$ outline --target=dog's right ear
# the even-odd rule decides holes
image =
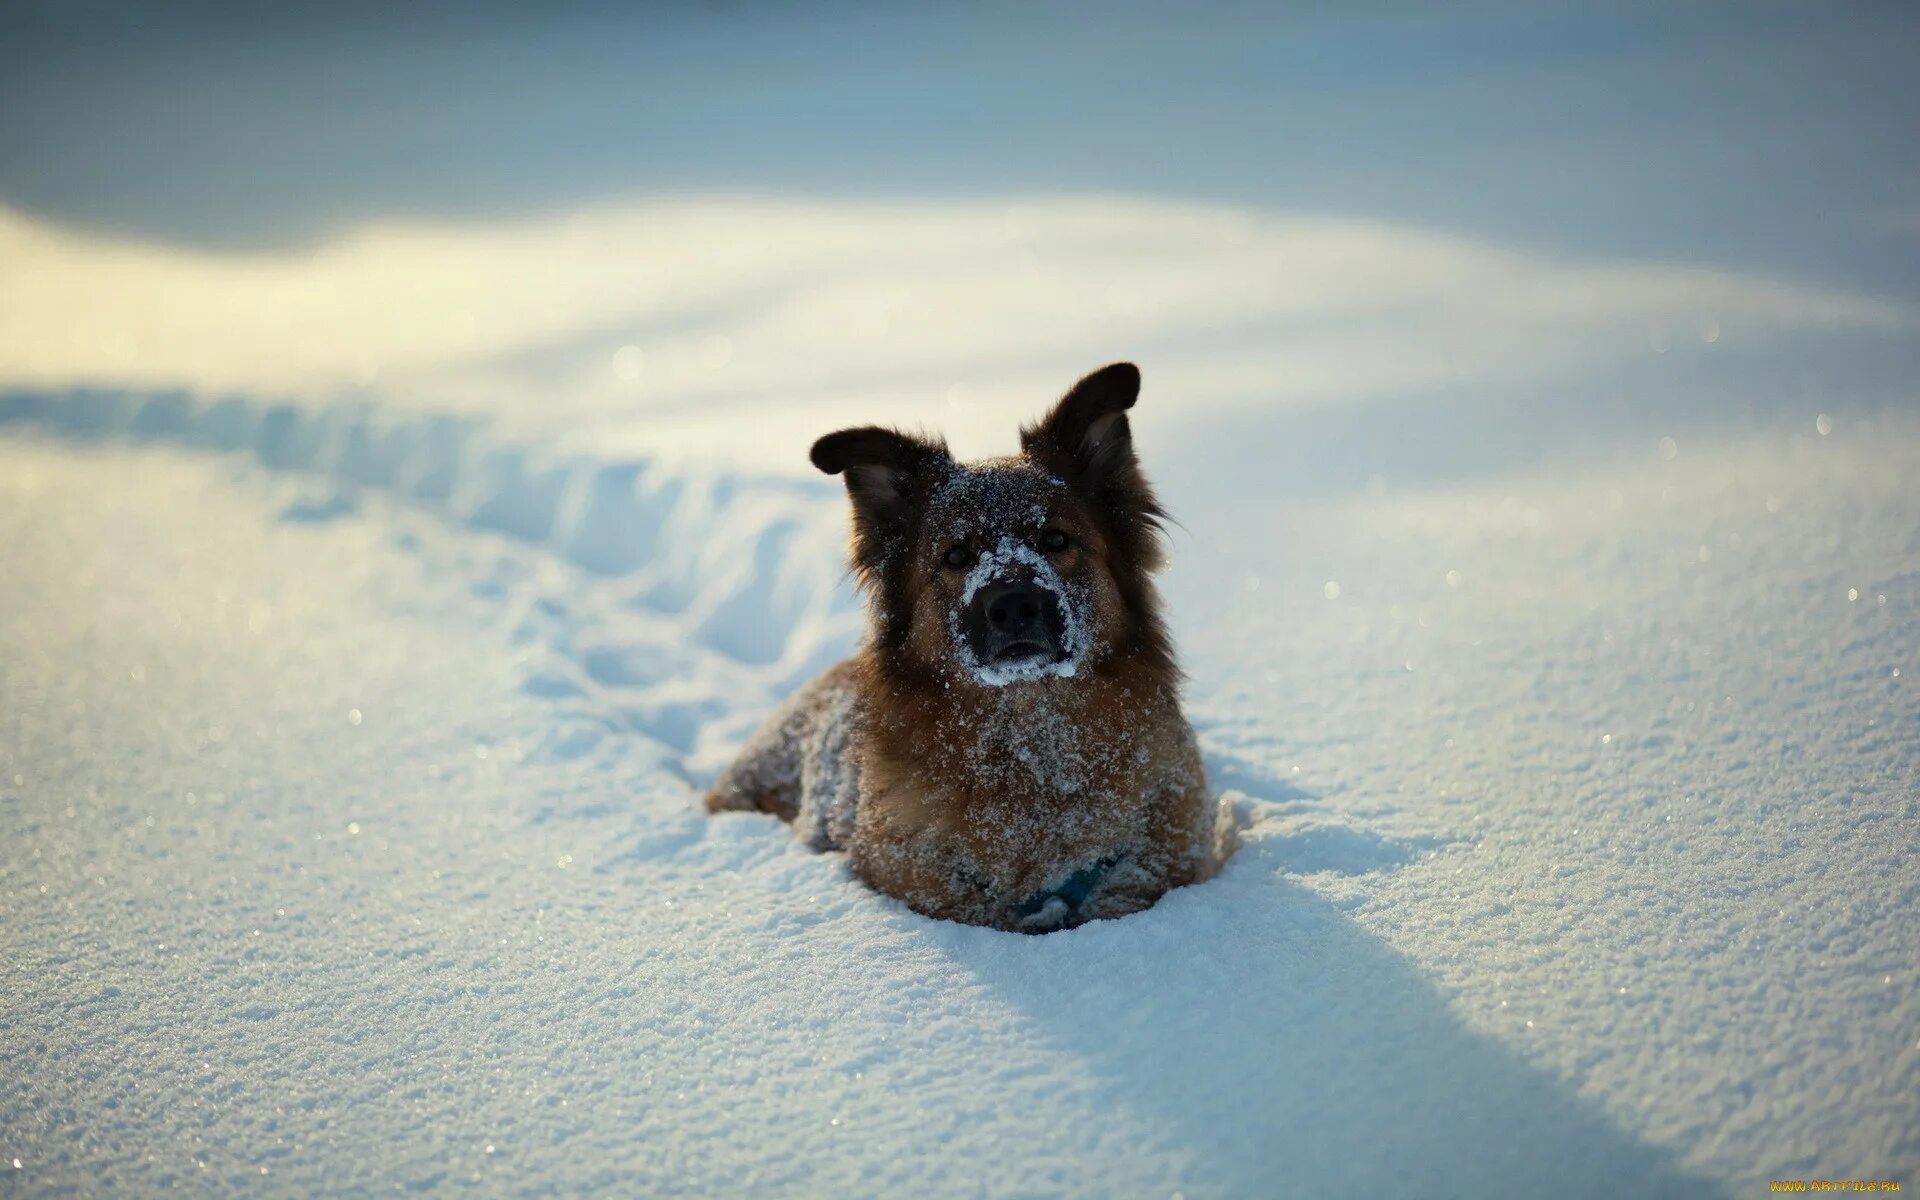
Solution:
[[[843,429],[816,440],[809,455],[815,467],[828,474],[844,474],[854,517],[854,559],[863,570],[877,570],[896,547],[903,544],[915,511],[928,498],[933,484],[944,476],[954,463],[943,441],[874,426]]]

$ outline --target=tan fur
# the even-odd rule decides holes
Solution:
[[[1147,908],[1169,889],[1208,878],[1231,847],[1231,823],[1211,801],[1194,736],[1179,708],[1177,673],[1159,626],[1149,574],[1158,564],[1158,544],[1150,535],[1159,511],[1133,463],[1124,414],[1133,396],[1080,398],[1111,369],[1084,380],[1044,425],[1028,431],[1026,454],[967,467],[940,461],[945,449],[880,431],[849,431],[875,468],[848,481],[856,510],[855,560],[871,593],[875,631],[863,651],[804,687],[756,736],[706,798],[710,810],[755,809],[781,816],[818,847],[846,849],[859,878],[926,915],[1006,929],[1040,932]],[[963,599],[964,572],[943,568],[940,555],[956,538],[1037,537],[1044,527],[1070,537],[1048,560],[1078,598],[1091,629],[1091,650],[1074,673],[991,687],[959,667],[954,615]],[[1108,474],[1076,476],[1076,451]],[[1119,437],[1124,457],[1093,439]]]
[[[1014,908],[1070,868],[1116,856],[1130,861],[1105,884],[1081,919],[1121,915],[1150,905],[1161,893],[1211,874],[1211,812],[1198,753],[1171,691],[1152,681],[1113,677],[1043,681],[992,692],[974,688],[958,697],[889,695],[868,664],[866,689],[888,702],[870,705],[858,737],[862,785],[852,858],[855,871],[867,882],[931,916],[1002,927],[1022,927]]]

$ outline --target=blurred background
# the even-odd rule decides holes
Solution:
[[[1814,404],[1909,405],[1920,285],[1919,12],[1908,4],[1664,3],[1292,6],[725,4],[382,5],[27,3],[0,14],[0,388],[138,385],[299,399],[357,397],[426,411],[476,413],[522,441],[702,457],[804,472],[804,442],[843,420],[935,424],[967,452],[1006,448],[1013,424],[1087,368],[1122,357],[1146,367],[1154,437],[1210,439],[1231,415],[1219,476],[1337,489],[1636,446],[1694,423],[1765,422]]]

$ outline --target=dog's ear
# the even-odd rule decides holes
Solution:
[[[1137,400],[1141,381],[1139,369],[1124,361],[1104,367],[1079,380],[1040,423],[1021,428],[1021,446],[1032,457],[1093,494],[1116,494],[1142,482],[1133,450],[1127,412]]]
[[[1133,447],[1127,412],[1137,400],[1142,378],[1136,365],[1123,362],[1104,367],[1079,380],[1041,422],[1021,428],[1021,446],[1029,457],[1080,491],[1106,515],[1113,536],[1134,563],[1149,572],[1161,562],[1159,535],[1165,516],[1139,466]]]
[[[843,474],[854,514],[854,556],[857,565],[867,570],[878,570],[891,550],[905,538],[916,509],[926,501],[933,485],[954,465],[944,441],[880,427],[866,426],[841,430],[816,440],[810,452],[811,463],[827,474]]]

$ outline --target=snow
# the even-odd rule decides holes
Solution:
[[[1562,469],[1303,501],[1238,493],[1211,507],[1186,459],[1141,448],[1185,522],[1168,594],[1214,785],[1237,792],[1247,842],[1222,876],[1129,918],[1035,939],[926,921],[871,893],[768,817],[698,814],[695,790],[793,683],[852,643],[855,616],[835,552],[842,502],[824,487],[589,462],[548,469],[475,433],[457,455],[404,421],[380,437],[355,414],[85,393],[10,400],[4,458],[6,780],[5,1152],[39,1188],[228,1190],[269,1177],[286,1192],[483,1183],[505,1190],[1236,1194],[1281,1182],[1370,1193],[1677,1192],[1844,1169],[1895,1176],[1915,1160],[1914,804],[1919,531],[1907,482],[1920,464],[1920,425],[1894,410],[1756,432]],[[649,510],[661,560],[605,572],[597,521]],[[738,655],[739,623],[774,626],[778,653]],[[245,457],[199,450],[231,429],[252,430]],[[361,446],[409,445],[378,471]]]
[[[969,456],[1009,451],[1006,432],[1083,371],[1116,358],[1118,342],[1187,410],[1245,410],[1572,376],[1613,365],[1628,348],[1762,352],[1820,331],[1913,332],[1913,307],[1873,295],[1738,271],[1548,256],[1402,224],[1275,212],[1231,204],[1094,195],[1081,198],[843,204],[719,196],[629,201],[520,222],[422,227],[371,225],[308,248],[245,257],[77,232],[0,207],[0,303],[13,315],[0,329],[0,361],[10,382],[64,388],[76,383],[319,398],[376,393],[387,405],[488,418],[522,441],[555,442],[570,452],[695,455],[733,467],[791,470],[793,445],[906,407]]]
[[[254,170],[261,154],[364,187],[355,138],[258,143],[218,88],[177,105],[126,101],[202,77],[129,69],[103,111],[20,54],[10,68],[70,107],[5,106],[73,143],[37,192],[0,164],[0,1190],[8,1194],[464,1194],[1079,1196],[1752,1194],[1774,1179],[1920,1179],[1920,439],[1910,217],[1835,165],[1897,123],[1847,112],[1911,43],[1856,15],[1842,28],[1767,27],[1747,41],[1601,53],[1391,93],[1457,171],[1371,137],[1353,95],[1304,111],[1334,132],[1292,139],[1325,190],[1281,202],[1219,186],[893,188],[616,189],[534,205],[360,212],[210,203],[201,187],[131,187],[112,219],[64,221],[52,197],[142,135],[136,108],[210,139],[200,170],[340,201],[303,172]],[[1128,917],[1033,938],[923,919],[851,879],[823,810],[801,836],[766,815],[702,813],[698,799],[766,717],[858,642],[843,491],[806,466],[811,439],[843,424],[923,425],[969,456],[1001,452],[1081,372],[1125,356],[1145,371],[1134,442],[1173,524],[1163,594],[1209,779],[1240,822],[1242,846],[1219,876]],[[494,121],[478,149],[462,116],[374,88],[392,124],[521,177],[544,122],[635,110],[605,79],[645,79],[611,40],[550,93],[593,101]],[[1200,35],[1153,42],[1209,88],[1129,80],[1084,115],[1244,99]],[[1167,109],[1168,154],[1242,163],[1247,127]],[[449,69],[431,54],[373,55],[343,33],[288,75]],[[301,238],[238,250],[176,234],[182,205],[209,222],[300,223]],[[1580,112],[1578,155],[1471,124],[1501,110],[1547,127]],[[1647,215],[1704,181],[1720,187],[1714,236]],[[1084,60],[1032,65],[1030,88],[1092,95]],[[1339,171],[1338,149],[1413,163],[1395,177]],[[974,71],[973,43],[954,38],[934,82]],[[1750,79],[1795,122],[1726,101]],[[1566,245],[1540,233],[1565,205],[1589,214]],[[1793,187],[1765,187],[1788,149],[1810,165]],[[1641,102],[1626,119],[1582,100],[1627,92]],[[767,137],[805,156],[819,141],[783,124]],[[928,148],[970,172],[978,154],[949,139]],[[1081,42],[1037,15],[1036,47]],[[1373,188],[1401,206],[1332,203]],[[1589,212],[1628,200],[1623,231]]]

